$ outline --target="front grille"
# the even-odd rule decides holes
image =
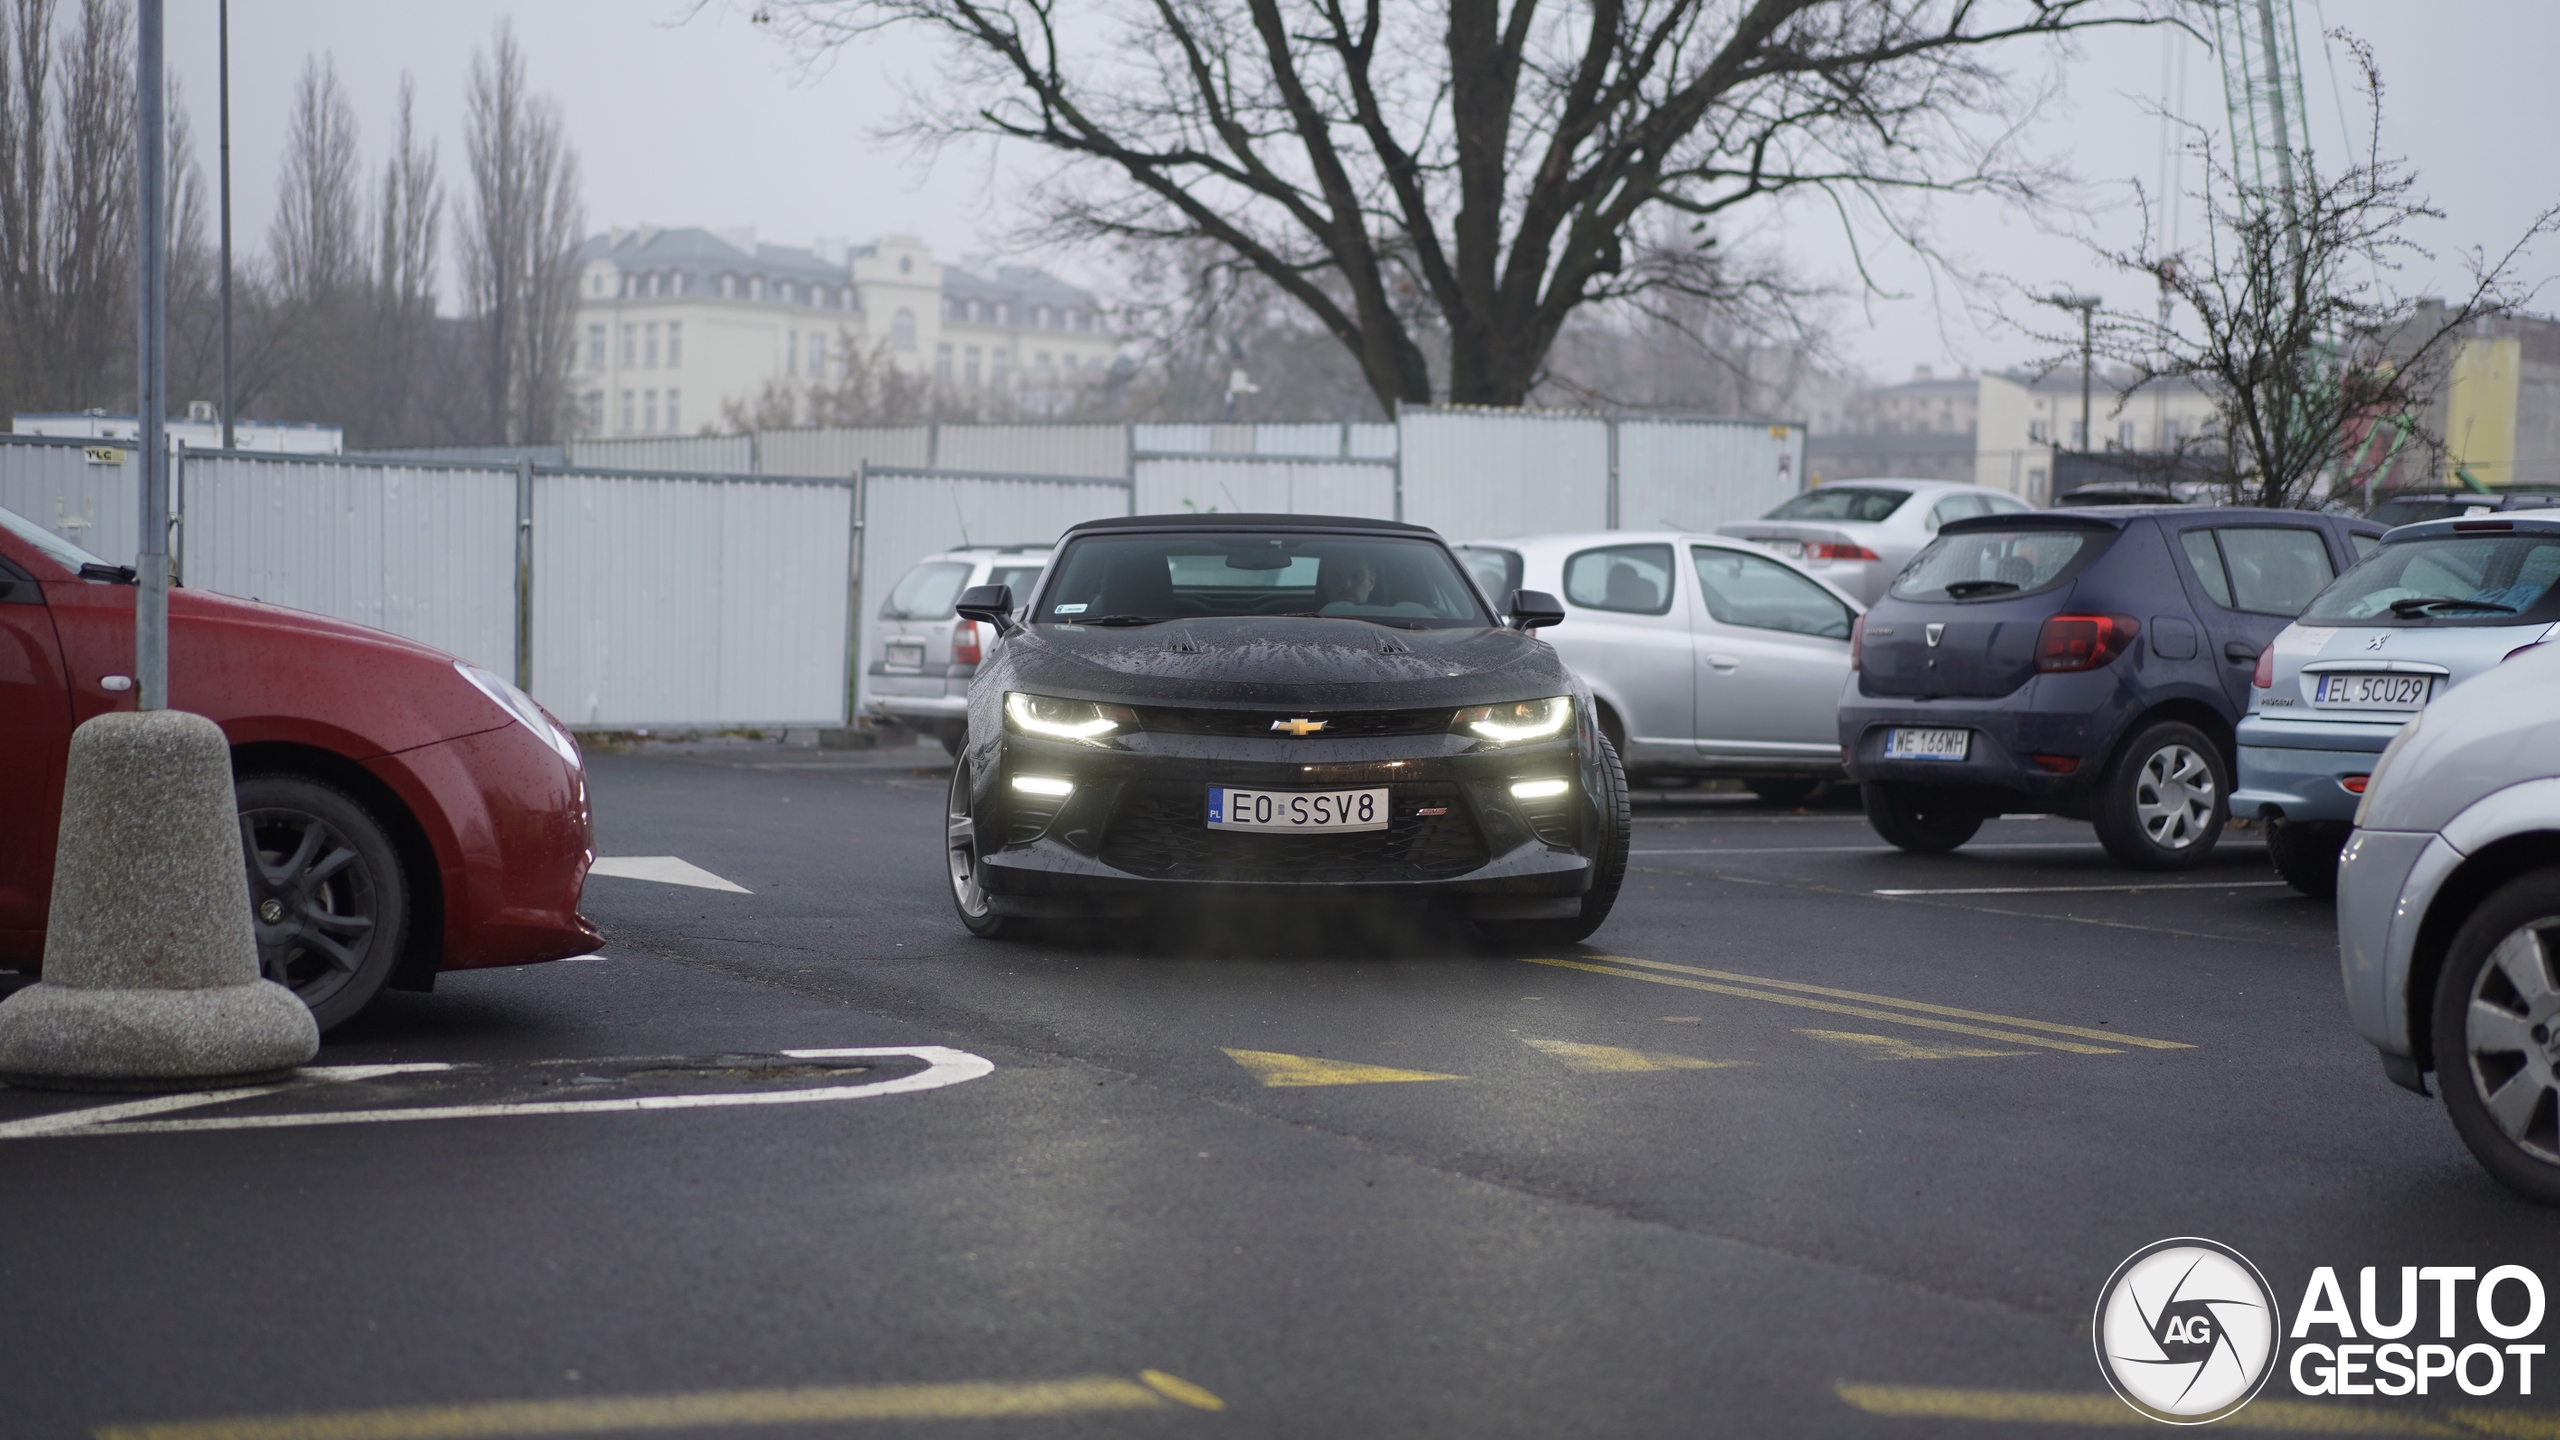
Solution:
[[[1300,710],[1283,707],[1248,710],[1139,707],[1140,726],[1149,732],[1232,737],[1290,738],[1288,732],[1272,730],[1273,722],[1302,718],[1327,722],[1324,729],[1309,733],[1307,739],[1437,734],[1447,732],[1456,713],[1452,708],[1357,711]]]
[[[1216,832],[1207,828],[1205,784],[1149,783],[1133,784],[1123,796],[1103,841],[1101,859],[1118,870],[1152,878],[1251,883],[1359,883],[1443,879],[1466,873],[1487,861],[1488,852],[1455,785],[1424,783],[1391,787],[1391,823],[1382,831],[1291,834]],[[1421,809],[1442,809],[1440,816],[1417,815]]]

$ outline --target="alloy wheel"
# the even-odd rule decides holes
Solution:
[[[2553,947],[2560,925],[2545,921],[2521,926],[2506,935],[2482,962],[2474,979],[2462,1027],[2470,1079],[2485,1110],[2511,1143],[2544,1163],[2560,1163],[2560,1078],[2555,1078],[2555,1051],[2560,1051],[2560,981],[2555,981]]]
[[[2142,764],[2134,785],[2134,807],[2140,828],[2153,844],[2167,850],[2184,850],[2211,832],[2218,797],[2213,773],[2202,755],[2184,744],[2169,744],[2152,753]]]
[[[340,990],[361,971],[373,944],[382,903],[377,879],[352,840],[322,818],[293,809],[263,808],[242,811],[240,824],[248,875],[253,928],[264,978],[288,987],[309,1006],[317,1007]]]
[[[990,907],[977,872],[975,848],[975,822],[969,806],[968,768],[962,764],[954,767],[953,780],[946,808],[946,831],[949,874],[958,906],[964,915],[974,919],[986,915]]]

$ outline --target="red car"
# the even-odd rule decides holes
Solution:
[[[321,616],[180,588],[170,594],[170,706],[211,717],[230,738],[256,936],[266,975],[296,990],[325,1030],[357,1013],[385,987],[426,991],[440,970],[524,964],[590,952],[603,942],[577,909],[592,853],[583,766],[574,740],[528,696],[503,679],[418,643]],[[134,589],[130,573],[0,508],[0,968],[36,969],[42,958],[70,733],[89,716],[134,705]]]

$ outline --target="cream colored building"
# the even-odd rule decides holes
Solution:
[[[571,383],[580,435],[605,436],[693,434],[720,428],[729,405],[753,406],[770,382],[780,381],[799,418],[810,392],[843,381],[850,358],[878,354],[909,374],[933,377],[947,405],[1006,413],[1059,414],[1110,372],[1119,347],[1094,296],[1034,267],[964,267],[941,264],[917,238],[894,235],[864,246],[823,239],[809,249],[760,242],[752,230],[642,227],[595,237],[584,245]]]
[[[1975,484],[2006,490],[2036,505],[2050,503],[2053,450],[2175,452],[2213,434],[2218,420],[2210,397],[2191,384],[2156,382],[2120,400],[2107,375],[2093,377],[2089,421],[2095,437],[2081,434],[2081,381],[2076,367],[2039,377],[1985,373],[1979,377],[1975,429]]]

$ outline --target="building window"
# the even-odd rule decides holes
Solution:
[[[998,346],[991,351],[991,378],[994,384],[1001,386],[1006,382],[1009,372],[1009,350]]]
[[[994,306],[995,323],[1001,326],[1011,324],[1012,309],[1009,302],[999,301]]]
[[[600,274],[590,277],[589,294],[598,296],[602,295],[604,288],[604,277]]]
[[[734,298],[736,293],[736,278],[734,274],[724,273],[719,278],[719,288],[718,292],[721,298]]]
[[[1045,371],[1052,367],[1052,358],[1049,352],[1043,351],[1036,353],[1034,359],[1035,368]]]
[[[812,379],[824,379],[826,374],[826,339],[821,333],[813,332],[808,337],[808,372]]]
[[[588,369],[596,371],[605,370],[607,363],[607,330],[605,324],[598,323],[587,326],[588,352]]]
[[[1080,332],[1087,329],[1088,318],[1085,312],[1071,309],[1066,312],[1066,317],[1069,329]]]
[[[980,301],[972,300],[966,303],[966,319],[972,323],[979,323],[982,318],[982,307]]]
[[[666,391],[665,402],[665,414],[666,430],[670,433],[679,433],[682,425],[679,416],[679,391],[672,388]]]
[[[846,286],[840,291],[840,308],[849,311],[857,308],[854,287]]]
[[[2130,451],[2135,448],[2136,438],[2136,423],[2129,421],[2119,423],[2117,442],[2119,450]]]
[[[619,433],[629,434],[635,430],[635,405],[636,391],[629,389],[623,389],[620,394],[620,422]]]
[[[592,435],[603,433],[605,400],[603,390],[590,390],[582,398],[582,432]]]
[[[650,298],[656,298],[662,294],[665,277],[661,274],[653,274],[648,278],[648,294]]]
[[[2086,451],[2089,441],[2087,422],[2075,421],[2071,425],[2072,449]]]
[[[660,323],[652,322],[645,325],[644,368],[657,368],[660,357]]]
[[[916,348],[916,329],[914,312],[910,309],[901,307],[893,314],[891,326],[891,344],[895,350],[912,350]]]
[[[2047,422],[2040,420],[2031,420],[2028,429],[2028,437],[2031,443],[2043,443],[2049,440]]]
[[[669,321],[667,325],[666,365],[670,368],[680,367],[682,360],[682,321]]]
[[[761,301],[765,298],[765,279],[761,275],[750,277],[748,284],[748,293],[750,300]]]
[[[967,384],[974,386],[980,382],[980,347],[970,346],[964,350],[964,379]]]
[[[637,364],[637,326],[627,323],[621,326],[621,365],[626,368],[635,368]]]
[[[658,429],[658,390],[649,389],[644,392],[644,430],[648,433],[656,433]]]
[[[798,372],[799,332],[793,330],[787,332],[785,352],[786,373],[797,376]]]
[[[2180,440],[2180,424],[2174,419],[2163,419],[2160,429],[2160,447],[2165,450],[2175,449]]]
[[[952,346],[946,343],[937,345],[935,372],[937,380],[947,384],[953,379],[953,365]]]
[[[1049,307],[1045,305],[1034,306],[1032,322],[1035,328],[1046,329],[1050,327],[1052,313]]]

